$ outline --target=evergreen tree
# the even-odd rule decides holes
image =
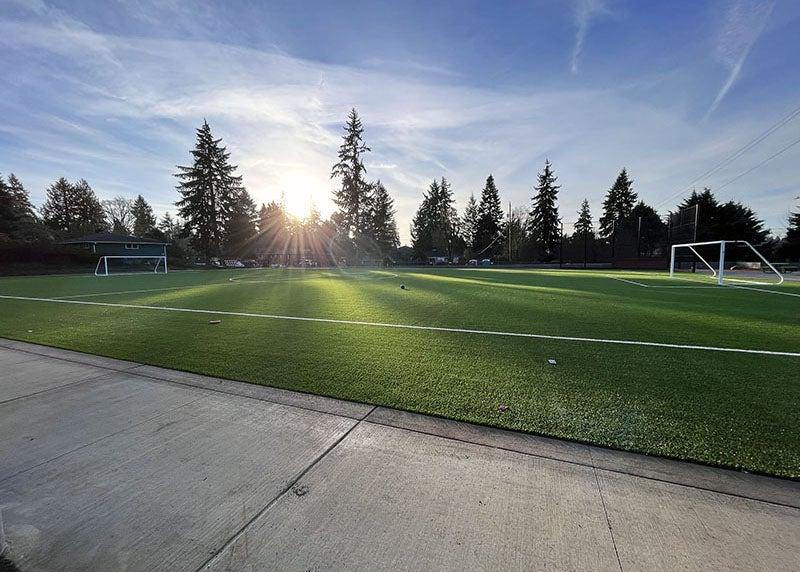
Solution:
[[[697,241],[730,240],[745,240],[754,244],[760,244],[767,238],[769,231],[764,228],[764,224],[750,208],[738,202],[732,201],[723,204],[719,203],[710,188],[705,188],[700,194],[695,191],[679,205],[679,209],[686,209],[696,206],[698,207],[697,217],[698,221],[696,232]],[[672,242],[692,240],[694,236],[687,238],[672,232]]]
[[[800,211],[791,213],[789,217],[787,231],[780,248],[780,255],[789,260],[796,260],[800,259]]]
[[[503,219],[503,214],[498,190],[496,186],[492,175],[489,175],[482,191],[481,198],[478,209],[478,218],[474,244],[473,246],[475,250],[480,252],[495,253],[499,251],[501,245],[498,241],[498,236],[501,230]],[[494,241],[496,247],[486,251]]]
[[[9,174],[7,185],[0,175],[0,235],[4,234],[15,239],[23,239],[36,238],[30,233],[38,222],[33,207],[30,202],[28,193],[19,180],[14,174]]]
[[[503,242],[499,249],[501,253],[509,258],[509,262],[518,261],[525,253],[529,239],[527,232],[528,224],[528,211],[523,207],[517,207],[512,212],[510,220],[506,220],[502,230]]]
[[[370,226],[369,231],[370,236],[376,246],[381,258],[399,246],[399,239],[395,216],[395,212],[393,200],[389,195],[383,184],[379,180],[372,185],[369,203],[370,207],[369,218],[368,216]]]
[[[548,258],[553,256],[560,244],[561,236],[557,202],[560,186],[555,184],[557,180],[549,161],[546,161],[543,172],[538,175],[538,182],[535,188],[536,193],[533,199],[533,207],[529,217],[529,234],[535,246],[539,249],[541,258]]]
[[[46,200],[41,210],[42,216],[46,225],[56,231],[64,233],[69,233],[75,226],[77,222],[76,217],[76,210],[74,205],[73,186],[62,176],[50,186],[46,192]]]
[[[470,250],[475,250],[479,215],[479,211],[477,202],[473,192],[468,200],[464,212],[461,223],[462,237]]]
[[[255,245],[251,243],[253,238],[257,233],[256,222],[257,218],[256,205],[247,191],[242,188],[237,193],[231,215],[225,223],[225,251],[234,256],[242,256],[251,252]]]
[[[10,235],[11,231],[17,220],[17,214],[13,198],[4,178],[0,174],[0,238],[4,235]]]
[[[341,187],[334,192],[334,201],[338,208],[334,218],[342,235],[353,237],[366,231],[368,227],[368,215],[370,186],[365,179],[366,169],[363,163],[362,155],[371,149],[363,142],[363,126],[354,107],[348,115],[347,123],[344,130],[343,140],[338,153],[338,162],[332,167],[331,178],[341,178]]]
[[[167,240],[175,240],[181,236],[182,232],[182,226],[178,220],[172,218],[169,212],[166,212],[158,223],[157,227]]]
[[[716,240],[712,237],[717,235],[719,228],[720,205],[710,189],[706,187],[699,194],[695,189],[678,207],[678,212],[697,207],[697,224],[695,229],[694,220],[687,220],[682,222],[681,226],[686,228],[671,228],[671,236],[672,242],[686,242]]]
[[[609,190],[603,203],[603,214],[600,218],[600,235],[605,238],[609,237],[617,230],[619,230],[618,226],[630,218],[633,209],[638,197],[633,190],[633,180],[629,178],[626,169],[623,168],[612,187]]]
[[[582,237],[587,236],[592,237],[594,234],[593,224],[588,199],[584,199],[578,212],[579,217],[574,226],[575,234]]]
[[[635,225],[637,242],[637,256],[652,256],[656,250],[664,246],[667,234],[666,225],[655,209],[640,200],[633,209],[630,216],[631,221]]]
[[[258,227],[259,237],[258,246],[261,256],[266,257],[269,263],[276,259],[276,255],[287,254],[290,240],[288,217],[282,204],[274,201],[267,204],[262,204],[258,218]]]
[[[109,230],[109,225],[102,207],[101,203],[87,181],[80,179],[77,183],[73,185],[73,191],[76,208],[77,218],[77,225],[74,232],[81,234],[105,231]]]
[[[61,177],[48,188],[46,201],[42,208],[42,217],[47,226],[60,233],[71,236],[108,230],[105,214],[100,202],[87,182],[82,179],[74,185],[69,183],[65,178]]]
[[[209,124],[205,121],[197,131],[196,147],[192,150],[193,162],[192,166],[178,166],[179,172],[174,175],[181,181],[177,187],[182,197],[176,204],[179,208],[179,214],[185,221],[185,227],[190,232],[193,246],[204,255],[206,261],[220,253],[225,234],[226,224],[234,214],[236,201],[242,190],[241,177],[236,174],[237,166],[230,163],[230,155],[221,143],[221,139],[214,139]]]
[[[141,237],[150,235],[156,226],[156,220],[152,208],[140,193],[131,206],[131,212],[134,219],[133,224],[133,235]]]
[[[448,181],[443,177],[440,181],[434,180],[425,194],[422,202],[412,221],[412,245],[417,256],[424,258],[431,255],[444,256],[452,256],[460,225],[454,205],[454,198]]]

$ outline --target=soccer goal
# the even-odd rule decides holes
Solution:
[[[724,241],[724,240],[678,244],[671,245],[670,268],[670,277],[673,278],[678,273],[689,270],[694,273],[698,267],[701,273],[709,274],[720,286],[729,281],[765,285],[777,285],[783,283],[784,277],[760,252],[747,241]],[[764,281],[759,278],[765,274],[777,276],[777,281]]]
[[[95,271],[95,276],[108,276],[114,274],[147,273],[168,273],[167,261],[167,257],[163,255],[145,256],[129,256],[110,255],[106,256],[101,256],[96,266]]]

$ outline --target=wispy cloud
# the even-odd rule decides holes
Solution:
[[[609,12],[607,0],[576,0],[573,9],[575,24],[577,28],[571,60],[571,74],[577,74],[579,66],[579,59],[582,54],[587,33],[592,22],[599,16]]]
[[[706,114],[706,119],[716,110],[739,77],[744,63],[753,47],[763,31],[774,6],[774,1],[752,0],[737,0],[727,9],[715,46],[715,58],[728,69],[728,75]]]
[[[56,176],[86,177],[101,195],[143,193],[155,205],[167,207],[175,199],[173,165],[188,162],[195,129],[205,116],[230,149],[247,186],[259,203],[281,196],[304,204],[310,197],[325,215],[332,211],[330,171],[347,111],[355,105],[362,115],[372,153],[366,158],[369,177],[381,179],[395,198],[402,238],[408,241],[408,226],[422,193],[433,177],[448,176],[462,205],[471,192],[478,192],[486,176],[493,171],[505,199],[527,206],[536,174],[547,155],[553,160],[563,188],[559,203],[566,221],[586,196],[597,209],[603,194],[623,163],[633,173],[641,196],[650,203],[674,189],[676,180],[687,180],[764,127],[753,118],[744,118],[734,126],[702,127],[674,107],[666,109],[638,96],[629,83],[611,89],[478,86],[437,66],[322,62],[267,48],[259,49],[210,41],[176,40],[177,34],[148,37],[101,33],[67,14],[47,10],[24,22],[0,18],[0,66],[14,82],[0,83],[0,151],[3,172],[16,171],[31,188],[38,203],[44,189]],[[605,3],[588,2],[575,20],[583,30],[576,39],[576,67],[587,30],[598,15],[608,13]],[[776,184],[790,175],[771,171]]]

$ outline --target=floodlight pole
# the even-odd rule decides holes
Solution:
[[[723,285],[724,265],[725,251],[725,242],[724,240],[720,242],[720,252],[719,256],[720,256],[718,272],[718,279],[717,283],[721,286]]]

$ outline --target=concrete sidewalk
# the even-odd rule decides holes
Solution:
[[[0,339],[0,508],[10,549],[6,555],[22,569],[179,569],[542,569],[641,570],[664,569],[800,569],[800,483],[648,457],[265,387],[229,381]]]

